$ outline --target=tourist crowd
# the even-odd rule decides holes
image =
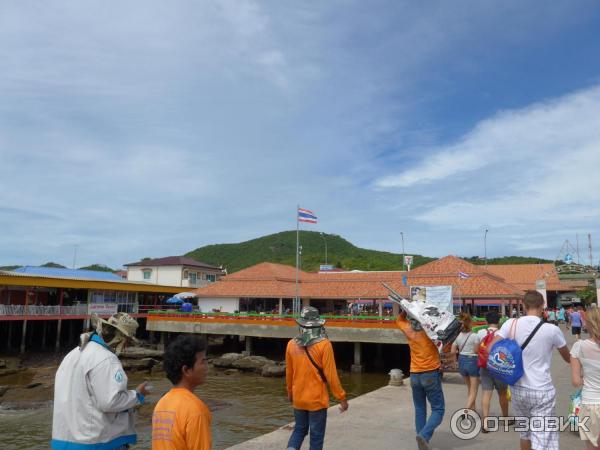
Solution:
[[[465,408],[476,411],[478,392],[481,385],[481,411],[483,419],[489,417],[492,394],[496,389],[503,417],[509,415],[509,394],[514,417],[555,417],[556,393],[550,372],[553,350],[557,349],[563,360],[571,366],[573,386],[582,388],[580,418],[586,418],[587,428],[578,430],[588,450],[599,449],[600,423],[600,309],[544,310],[544,298],[538,292],[530,291],[525,294],[523,315],[514,309],[510,318],[501,325],[498,313],[493,311],[486,314],[487,326],[475,332],[470,315],[461,313],[462,330],[451,346],[451,352],[457,356],[458,368],[467,388]],[[64,358],[56,374],[52,438],[52,449],[123,450],[136,443],[133,412],[143,404],[149,389],[144,382],[134,390],[127,389],[128,381],[118,356],[125,346],[135,340],[137,322],[125,313],[119,313],[107,320],[95,318],[92,331],[82,334],[79,345]],[[300,333],[288,342],[286,353],[286,378],[287,394],[294,411],[295,423],[286,450],[299,450],[306,436],[310,437],[309,450],[323,449],[330,391],[339,402],[342,413],[350,407],[338,376],[333,349],[324,328],[325,321],[314,307],[304,307],[297,321]],[[211,414],[207,406],[193,391],[207,379],[207,342],[196,334],[181,335],[168,345],[164,355],[164,370],[173,387],[155,406],[152,419],[152,449],[157,450],[207,450],[211,448]],[[410,349],[410,378],[415,416],[416,444],[420,450],[429,449],[432,436],[444,418],[445,404],[439,350],[417,322],[401,311],[396,323],[407,339]],[[510,386],[489,366],[495,343],[513,340],[520,346],[523,372]],[[520,432],[520,449],[559,449],[558,431],[549,429]],[[577,339],[570,351],[560,327],[563,322]],[[590,339],[579,340],[582,330],[587,330]]]

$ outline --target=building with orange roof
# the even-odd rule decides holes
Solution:
[[[503,277],[481,266],[477,266],[455,256],[446,256],[410,271],[336,272],[324,272],[312,273],[298,271],[298,294],[304,305],[311,304],[325,313],[342,314],[347,313],[349,303],[365,303],[381,310],[388,305],[388,292],[381,283],[386,283],[403,296],[409,297],[409,286],[452,286],[454,304],[456,308],[466,308],[477,313],[492,308],[506,309],[518,305],[526,289],[535,289],[535,283],[518,285],[509,282]],[[195,291],[200,299],[200,309],[209,312],[213,310],[228,312],[240,311],[281,312],[291,309],[292,301],[296,294],[296,271],[294,267],[274,263],[264,262],[224,277],[219,281]]]

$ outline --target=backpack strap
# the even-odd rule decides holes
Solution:
[[[309,359],[312,364],[317,370],[322,380],[325,384],[327,384],[327,380],[323,370],[314,360],[309,351],[307,346],[303,346],[304,349]]]
[[[525,348],[529,343],[538,330],[539,330],[544,323],[544,322],[541,318],[540,321],[538,324],[531,333],[523,344],[522,343],[521,350],[523,351]]]
[[[459,354],[461,353],[469,339],[472,334],[472,333],[471,331],[467,337],[466,337],[465,341],[459,350]]]

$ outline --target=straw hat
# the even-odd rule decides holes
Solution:
[[[137,321],[128,314],[123,312],[119,312],[114,314],[106,320],[96,316],[95,318],[97,322],[111,326],[118,330],[126,337],[136,342],[138,341],[135,336],[137,329],[139,325]]]
[[[307,306],[302,308],[300,316],[296,321],[301,327],[306,328],[316,328],[321,327],[325,324],[326,320],[319,318],[319,311],[315,307]]]

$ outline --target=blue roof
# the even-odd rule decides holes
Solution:
[[[81,278],[111,281],[125,281],[121,277],[111,272],[106,272],[87,270],[75,269],[29,266],[25,266],[13,270],[12,272],[36,275],[60,277]]]

